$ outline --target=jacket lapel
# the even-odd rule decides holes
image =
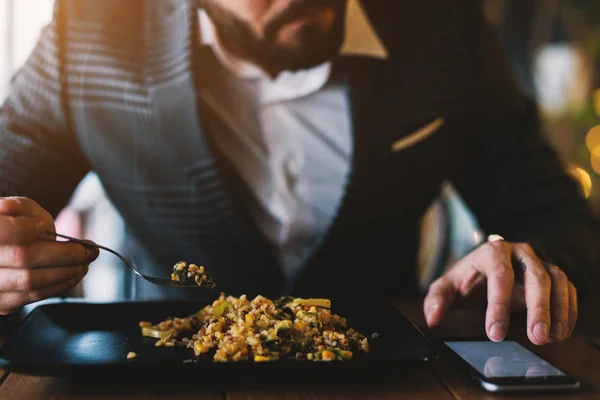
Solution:
[[[345,195],[338,213],[337,223],[343,226],[345,220],[352,220],[384,218],[392,209],[401,210],[404,206],[409,207],[415,192],[408,189],[420,179],[417,171],[425,171],[434,164],[427,161],[422,152],[440,144],[440,136],[446,128],[445,113],[428,88],[427,80],[422,79],[423,48],[434,38],[427,34],[427,28],[422,26],[416,5],[395,4],[395,24],[391,27],[385,21],[389,20],[387,7],[380,9],[374,4],[363,2],[365,9],[378,35],[389,52],[389,59],[380,59],[364,56],[338,56],[334,61],[334,69],[346,82],[351,114],[354,156]],[[431,128],[431,134],[415,136],[424,127],[428,127],[434,121],[439,121]],[[378,198],[380,206],[365,213],[365,207],[370,207],[374,198]],[[405,151],[392,151],[401,147]],[[333,230],[337,229],[334,223]]]
[[[344,194],[336,217],[331,228],[335,229],[338,224],[347,218],[353,218],[357,216],[356,211],[361,209],[361,204],[355,203],[356,199],[366,197],[354,195],[355,190],[368,191],[381,184],[381,179],[386,162],[386,149],[389,153],[389,145],[397,127],[395,123],[396,115],[390,106],[390,100],[387,92],[378,87],[376,77],[386,73],[388,62],[384,60],[351,56],[344,56],[336,59],[334,63],[334,69],[343,79],[348,99],[351,122],[351,132],[353,139],[353,155]]]
[[[258,232],[243,202],[243,194],[239,181],[213,143],[210,132],[212,128],[211,117],[198,95],[202,90],[201,69],[205,53],[200,50],[198,38],[199,31],[197,6],[194,0],[164,0],[147,7],[145,38],[146,64],[145,74],[150,97],[152,101],[154,128],[161,138],[162,148],[153,150],[168,152],[170,158],[166,165],[176,165],[173,173],[164,175],[165,184],[176,182],[189,189],[190,196],[195,197],[194,210],[189,211],[191,217],[203,216],[210,207],[215,208],[215,213],[201,217],[204,228],[208,224],[209,237],[198,237],[205,252],[215,252],[212,258],[222,270],[214,276],[235,274],[238,278],[236,284],[251,293],[257,291],[270,294],[280,285],[281,273],[274,263],[266,241]],[[212,246],[207,246],[217,237],[221,237],[222,247],[229,249],[224,253]]]
[[[145,34],[146,42],[146,80],[153,106],[155,129],[168,137],[168,147],[180,165],[188,166],[194,165],[200,160],[205,160],[207,165],[214,161],[206,144],[206,136],[202,129],[198,118],[193,68],[194,64],[193,29],[195,25],[195,5],[194,1],[167,0],[154,3],[153,7],[147,7],[146,26]]]

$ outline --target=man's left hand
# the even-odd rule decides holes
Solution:
[[[487,305],[485,327],[488,337],[493,341],[502,341],[506,335],[512,308],[527,309],[527,333],[531,342],[537,345],[561,342],[570,336],[576,323],[578,310],[576,289],[564,273],[557,266],[543,264],[528,244],[507,242],[500,240],[483,244],[456,264],[430,286],[429,291],[424,303],[424,310],[428,326],[434,326],[439,323],[457,298],[468,296],[479,288],[487,286]]]

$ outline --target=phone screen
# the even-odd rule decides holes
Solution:
[[[487,341],[446,341],[445,344],[473,367],[480,373],[487,378],[518,378],[525,377],[529,378],[548,377],[562,377],[567,376],[564,372],[558,369],[529,350],[514,341],[495,342]]]

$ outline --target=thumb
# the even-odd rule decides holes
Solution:
[[[88,256],[89,263],[88,264],[88,268],[89,264],[97,259],[100,253],[100,248],[96,247],[96,243],[90,240],[84,240],[84,242],[86,242],[90,244],[89,246],[83,245],[86,249]]]
[[[457,292],[450,277],[446,275],[444,275],[431,284],[427,295],[424,301],[424,312],[428,327],[437,326],[443,318],[453,303],[457,294]]]

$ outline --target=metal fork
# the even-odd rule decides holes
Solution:
[[[199,285],[194,282],[189,284],[180,283],[180,282],[167,279],[152,277],[146,275],[137,270],[130,261],[116,251],[104,246],[93,243],[50,231],[46,231],[46,234],[55,237],[66,239],[71,242],[78,243],[88,247],[93,247],[104,250],[113,254],[123,261],[127,266],[130,269],[139,277],[154,284],[167,287],[186,288],[211,288],[215,285],[207,285],[205,284]]]

